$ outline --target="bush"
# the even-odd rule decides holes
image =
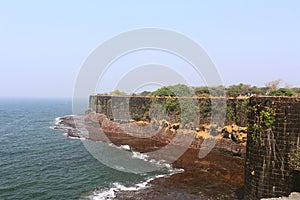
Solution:
[[[122,92],[118,90],[115,90],[111,92],[110,95],[117,96],[126,96],[126,93],[124,92]]]
[[[273,91],[269,93],[269,96],[295,96],[296,94],[295,92],[290,89],[286,88],[280,88],[280,89]]]
[[[290,154],[289,155],[289,160],[288,162],[290,167],[294,170],[300,171],[300,149],[298,146],[296,149],[292,150]]]
[[[144,115],[135,113],[132,115],[132,119],[136,121],[142,121],[140,120],[144,117],[142,116]]]

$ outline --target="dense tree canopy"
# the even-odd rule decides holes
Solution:
[[[192,94],[192,89],[187,86],[183,84],[176,84],[178,85],[166,86],[162,87],[151,93],[152,96],[176,96],[180,97],[187,96],[195,96],[193,95]]]
[[[288,88],[280,88],[280,89],[273,91],[272,90],[269,94],[269,96],[295,96],[296,94],[294,91]]]
[[[210,87],[203,86],[201,87],[189,87],[183,84],[179,84],[170,86],[164,86],[152,92],[148,91],[143,92],[136,95],[147,96],[159,96],[180,97],[189,96],[208,97],[212,96],[213,97],[220,97],[225,96],[230,97],[247,96],[251,96],[255,95],[260,96],[300,96],[300,88],[284,88],[276,89],[278,86],[278,80],[273,82],[269,82],[266,87],[259,87],[241,83],[237,85],[232,85],[225,88],[224,86]],[[109,94],[113,95],[123,96],[127,94],[118,90],[116,90]]]

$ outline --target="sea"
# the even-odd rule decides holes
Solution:
[[[72,103],[71,99],[20,98],[0,98],[0,199],[20,199],[24,200],[41,199],[61,199],[65,200],[70,199],[113,199],[118,191],[128,191],[139,190],[149,186],[149,181],[162,176],[168,175],[173,172],[169,169],[163,169],[152,172],[140,174],[124,172],[109,167],[103,164],[93,157],[87,150],[80,139],[76,139],[67,137],[64,131],[52,129],[59,121],[60,117],[68,115],[72,115]]]

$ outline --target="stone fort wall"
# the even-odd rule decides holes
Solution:
[[[300,145],[300,98],[282,97],[252,97],[249,99],[230,98],[226,99],[227,108],[226,109],[226,124],[235,123],[241,126],[248,126],[247,145],[247,150],[245,164],[245,192],[244,199],[254,200],[264,198],[286,196],[290,194],[293,190],[295,179],[293,171],[289,166],[288,161],[288,156],[292,149]],[[102,113],[113,120],[125,118],[133,118],[134,115],[144,116],[149,110],[153,103],[163,103],[167,99],[163,97],[124,97],[104,95],[94,95],[90,97],[90,109],[98,113]],[[200,115],[199,124],[209,123],[211,118],[211,113],[212,99],[208,98],[194,98],[198,103]],[[178,113],[174,113],[171,117],[174,121],[178,120]],[[116,109],[118,112],[113,113]],[[274,119],[268,119],[273,117],[274,114]]]
[[[247,144],[245,170],[245,199],[252,199],[250,200],[272,197],[288,196],[293,189],[293,186],[295,179],[293,171],[289,166],[288,161],[289,154],[292,149],[300,145],[300,98],[276,97],[260,97],[258,98],[251,98],[249,104],[249,108],[254,108],[249,113],[248,120],[249,124],[248,129]],[[272,110],[275,114],[275,120],[270,127],[265,127],[263,116],[261,113],[267,110]]]
[[[149,110],[154,103],[163,105],[167,98],[165,97],[132,96],[128,97],[121,96],[99,95],[91,95],[89,101],[90,109],[98,113],[105,114],[109,118],[113,120],[120,119],[125,119],[132,118],[136,115],[144,116],[148,114]],[[216,98],[198,97],[193,99],[199,107],[199,124],[210,123],[212,115],[211,111],[213,106],[219,101],[223,101],[227,103],[226,112],[226,122],[224,122],[228,124],[235,123],[241,126],[247,126],[247,114],[248,98]],[[176,112],[168,113],[172,121],[178,121],[181,115]],[[181,99],[185,99],[183,96]],[[129,114],[131,116],[125,116]]]

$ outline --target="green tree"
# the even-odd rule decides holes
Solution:
[[[206,87],[196,87],[194,90],[195,95],[201,97],[205,97],[212,96],[217,97],[224,96],[225,94],[225,87],[223,86],[212,87],[208,87],[204,86]]]
[[[175,97],[175,96],[179,97],[183,97],[192,96],[192,92],[190,88],[187,86],[183,84],[179,84],[170,86],[165,86],[161,88],[160,88],[153,92],[152,93],[153,96],[166,96]]]
[[[300,88],[292,88],[291,90],[297,94],[299,97],[300,93]]]
[[[118,90],[113,90],[115,91],[110,92],[110,95],[117,96],[124,96],[127,94],[124,92],[122,92]]]
[[[210,94],[208,87],[198,87],[194,89],[194,92],[196,96],[204,96],[202,97],[206,96],[209,96]]]
[[[215,87],[210,87],[209,90],[211,96],[219,97],[224,96],[225,96],[226,92],[226,88],[223,86],[219,86]]]
[[[273,91],[272,90],[269,94],[269,96],[295,96],[296,94],[293,90],[286,88],[280,88],[280,89]]]
[[[139,94],[141,96],[151,96],[152,92],[148,91],[144,91]]]
[[[227,91],[227,95],[231,97],[245,96],[249,94],[250,92],[251,94],[251,88],[250,90],[251,86],[250,85],[246,85],[241,83],[238,85],[234,85],[230,86],[226,89]]]
[[[153,92],[152,93],[153,96],[174,96],[173,92],[167,87],[165,86],[163,87],[162,87]]]

